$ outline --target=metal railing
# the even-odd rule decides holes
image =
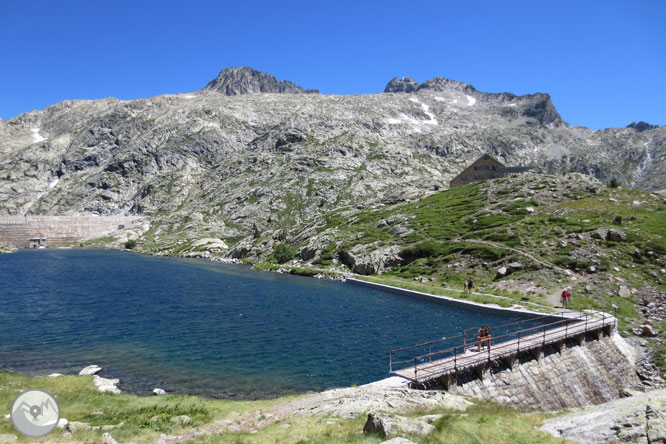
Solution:
[[[562,318],[561,320],[527,328],[493,337],[479,341],[476,337],[468,343],[465,336],[467,332],[475,329],[466,329],[462,334],[397,349],[389,351],[389,373],[394,373],[394,366],[413,366],[415,381],[430,379],[465,368],[474,367],[485,362],[537,348],[575,336],[604,328],[617,322],[615,317],[601,312],[601,318],[595,317],[588,313],[581,313],[576,318]],[[415,356],[405,360],[394,361],[393,354],[425,346],[429,347],[428,353]],[[432,345],[446,341],[462,339],[463,344],[432,352]],[[525,322],[552,316],[548,315],[520,321],[491,328],[491,332],[498,329],[521,324]],[[478,347],[485,346],[486,352],[476,352],[472,354],[465,354],[470,345]],[[426,376],[418,377],[425,372]]]

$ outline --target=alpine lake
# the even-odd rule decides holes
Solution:
[[[46,249],[0,254],[0,369],[33,375],[54,373],[75,374],[90,363],[104,367],[101,376],[120,379],[120,390],[147,395],[157,386],[171,392],[223,398],[258,399],[372,382],[389,376],[388,350],[458,334],[465,328],[512,323],[520,318],[484,313],[353,284],[253,270],[249,266],[221,264],[192,259],[160,258],[119,251]]]

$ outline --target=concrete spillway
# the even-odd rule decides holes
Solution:
[[[42,242],[51,245],[80,240],[88,237],[101,235],[137,224],[142,221],[143,217],[133,216],[6,216],[0,218],[0,242],[6,242],[18,248],[30,248],[30,239],[46,239]]]

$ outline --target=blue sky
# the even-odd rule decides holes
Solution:
[[[32,109],[41,109],[62,100],[113,97],[127,99],[199,90],[224,67],[249,66],[326,94],[360,94],[381,92],[390,78],[408,75],[420,82],[438,76],[464,81],[482,91],[524,93],[547,92],[567,123],[593,128],[622,127],[639,120],[666,125],[666,1],[652,1],[418,1],[264,1],[246,2],[180,1],[66,1],[1,0],[0,7],[0,118],[7,119]]]

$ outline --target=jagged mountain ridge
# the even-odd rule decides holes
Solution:
[[[319,91],[315,89],[305,89],[289,81],[279,81],[272,75],[247,67],[224,68],[215,79],[208,83],[204,90],[215,91],[231,96],[235,95],[255,93],[285,93],[289,94],[312,93],[318,93]]]
[[[247,235],[267,235],[315,219],[325,211],[346,206],[369,206],[446,188],[450,179],[481,154],[489,153],[509,165],[535,164],[545,172],[578,171],[606,181],[615,178],[627,185],[647,189],[666,189],[666,129],[657,127],[640,132],[633,128],[595,131],[563,123],[547,94],[522,95],[481,93],[469,85],[440,78],[425,82],[414,92],[347,96],[281,93],[256,93],[240,84],[229,84],[239,94],[231,96],[213,89],[127,101],[112,99],[62,102],[40,111],[32,111],[0,123],[0,214],[143,214],[169,225],[177,222],[184,232],[197,230],[236,240]]]

